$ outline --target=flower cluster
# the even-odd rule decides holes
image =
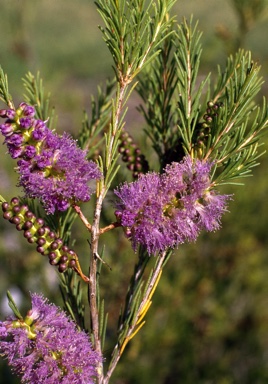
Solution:
[[[6,357],[10,366],[21,376],[23,383],[36,384],[42,383],[45,384],[90,384],[95,382],[94,378],[97,374],[98,365],[100,364],[102,359],[97,352],[93,350],[88,337],[86,333],[78,331],[74,322],[69,319],[58,307],[53,304],[49,304],[45,298],[37,294],[32,294],[32,308],[23,319],[12,317],[0,323],[0,353]]]
[[[126,236],[130,239],[135,251],[139,244],[145,247],[150,255],[176,246],[181,243],[195,241],[201,230],[213,231],[220,227],[220,219],[226,208],[226,203],[230,196],[217,194],[211,185],[210,174],[212,163],[199,160],[193,160],[190,156],[186,156],[182,162],[169,164],[165,169],[163,174],[151,173],[143,175],[135,182],[123,185],[114,192],[118,199],[115,214],[117,219],[124,228]]]
[[[13,198],[10,203],[4,202],[2,205],[3,215],[4,219],[8,219],[10,223],[15,224],[18,231],[23,231],[25,237],[31,245],[36,242],[37,246],[36,250],[44,256],[48,256],[50,264],[58,267],[59,272],[64,272],[69,267],[77,271],[77,256],[75,252],[64,245],[62,239],[56,236],[56,235],[49,227],[45,225],[44,220],[35,216],[29,209],[27,205],[20,205],[19,199]]]
[[[40,199],[48,214],[53,213],[56,209],[62,211],[66,210],[72,203],[89,201],[91,193],[88,183],[90,180],[100,178],[101,174],[95,162],[86,160],[86,153],[76,146],[76,142],[69,136],[65,133],[61,136],[57,135],[49,129],[44,121],[35,119],[35,108],[25,103],[20,103],[18,110],[0,110],[0,116],[7,118],[4,124],[0,124],[0,130],[5,138],[5,143],[12,158],[18,159],[19,186],[22,186],[27,197]]]

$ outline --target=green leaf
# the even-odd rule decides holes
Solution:
[[[8,84],[8,80],[7,76],[4,72],[1,66],[0,68],[0,100],[1,100],[11,109],[15,109],[14,106],[11,95],[9,93]]]
[[[11,291],[7,291],[8,304],[11,309],[16,317],[20,320],[24,319],[23,318],[23,317],[20,312],[10,292]]]
[[[40,77],[40,72],[37,73],[36,77],[30,72],[28,72],[23,79],[23,83],[26,90],[26,94],[24,96],[26,102],[31,105],[35,107],[36,111],[36,116],[41,120],[46,121],[47,126],[50,128],[55,128],[55,119],[54,108],[50,108],[50,94],[46,95],[44,90],[43,81]]]

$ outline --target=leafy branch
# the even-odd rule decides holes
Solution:
[[[169,25],[168,13],[175,0],[156,1],[157,3],[151,1],[145,10],[145,0],[122,1],[112,0],[99,0],[96,4],[99,12],[105,24],[105,28],[101,27],[104,39],[114,59],[114,69],[117,81],[116,93],[112,103],[112,108],[110,124],[108,131],[105,135],[105,149],[103,158],[99,157],[98,163],[104,178],[98,183],[96,204],[91,229],[91,252],[89,274],[89,284],[88,299],[90,307],[93,345],[98,352],[102,351],[102,340],[100,322],[100,311],[98,295],[98,282],[97,275],[100,258],[98,254],[98,248],[100,232],[100,219],[103,202],[113,179],[118,171],[117,159],[119,155],[117,150],[120,142],[120,136],[124,123],[125,110],[126,103],[136,84],[128,89],[130,84],[145,65],[149,63],[158,53],[155,49],[160,42],[159,37],[163,36]],[[103,368],[99,366],[99,384],[104,382]]]
[[[0,69],[0,100],[2,100],[10,109],[14,109],[14,104],[11,96],[9,93],[8,80],[7,76],[4,72],[1,66]]]
[[[174,0],[150,1],[146,9],[146,0],[134,0],[128,1],[124,0],[120,1],[116,0],[100,0],[96,2],[97,8],[105,24],[105,28],[100,26],[105,41],[112,55],[114,62],[114,70],[119,83],[131,82],[144,66],[154,59],[158,53],[155,49],[162,41],[170,23],[168,13],[175,2]]]
[[[161,51],[154,61],[152,65],[148,66],[145,70],[139,77],[139,82],[136,89],[143,102],[138,109],[143,115],[147,124],[146,133],[151,140],[154,149],[158,156],[162,169],[170,160],[170,155],[176,152],[175,147],[178,145],[176,132],[177,130],[177,119],[175,98],[176,86],[178,81],[176,60],[174,54],[174,33],[169,33],[162,45]],[[174,30],[171,25],[170,32]]]
[[[153,68],[150,68],[151,77],[142,78],[137,90],[144,100],[144,105],[140,107],[148,126],[146,130],[147,135],[151,138],[154,148],[159,155],[162,169],[170,161],[180,161],[184,155],[189,154],[193,157],[208,160],[213,159],[215,163],[215,184],[228,183],[239,177],[249,176],[252,168],[257,164],[257,159],[261,156],[259,139],[264,132],[268,125],[268,115],[266,101],[261,105],[257,105],[256,96],[260,92],[263,81],[259,75],[260,66],[252,60],[250,52],[245,52],[241,50],[234,56],[229,56],[225,69],[218,68],[214,88],[209,79],[214,76],[208,74],[202,81],[199,72],[199,66],[202,52],[200,40],[202,35],[197,29],[197,23],[193,28],[191,19],[189,24],[185,19],[172,37],[175,59],[172,51],[168,49],[168,41],[171,45],[171,36],[166,40]],[[169,89],[165,91],[165,79],[170,80]],[[162,91],[156,93],[156,86]]]
[[[261,154],[258,150],[261,145],[258,141],[268,126],[268,113],[267,104],[264,99],[261,106],[257,105],[255,100],[256,96],[260,91],[263,81],[259,74],[260,70],[260,66],[252,61],[251,53],[240,50],[234,57],[230,55],[224,72],[219,67],[218,81],[215,87],[212,99],[212,104],[219,102],[220,107],[217,111],[209,125],[209,133],[206,145],[203,151],[204,158],[214,158],[221,171],[215,179],[215,183],[226,183],[238,177],[243,177],[250,174],[252,166],[257,165],[256,161]]]
[[[59,274],[60,280],[60,289],[65,309],[69,313],[71,317],[76,323],[78,327],[82,330],[86,329],[85,328],[84,318],[85,314],[85,307],[83,303],[81,283],[80,279],[79,282],[77,276],[72,270],[68,269],[65,273]]]
[[[115,80],[106,80],[106,88],[99,86],[98,91],[97,97],[91,96],[91,109],[90,120],[86,112],[84,112],[84,119],[82,123],[82,127],[79,133],[78,138],[78,142],[81,147],[87,151],[89,158],[95,156],[99,151],[103,142],[103,134],[99,138],[100,134],[108,130],[108,128],[112,106],[112,98],[114,93],[115,83]]]
[[[153,142],[153,147],[158,155],[162,169],[167,164],[173,161],[180,161],[187,153],[190,154],[195,146],[196,136],[196,126],[200,117],[201,105],[201,95],[202,97],[209,79],[209,74],[204,80],[200,82],[198,77],[198,73],[202,50],[200,42],[201,34],[197,29],[197,24],[192,27],[192,20],[188,23],[185,19],[178,27],[177,31],[172,34],[163,42],[161,52],[155,61],[153,66],[148,69],[148,73],[142,77],[137,89],[144,102],[140,109],[144,116],[147,124],[146,132]]]
[[[178,87],[177,91],[179,96],[178,101],[178,115],[179,121],[178,126],[178,130],[181,137],[183,147],[185,154],[192,154],[195,145],[196,127],[200,115],[201,105],[201,97],[209,80],[210,75],[208,75],[197,85],[202,50],[200,41],[201,37],[201,33],[197,29],[197,23],[193,28],[191,19],[189,23],[185,20],[179,27],[177,33],[177,47],[175,55],[178,67]]]
[[[25,101],[31,105],[35,107],[37,117],[41,120],[46,121],[47,126],[50,128],[55,128],[55,113],[54,108],[50,108],[50,94],[46,95],[44,90],[43,81],[40,77],[40,72],[37,73],[36,77],[29,71],[23,79],[23,83],[26,90],[26,94],[24,96]]]

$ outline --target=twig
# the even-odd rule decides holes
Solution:
[[[99,233],[100,234],[104,234],[102,233],[108,232],[108,231],[121,226],[122,225],[118,222],[114,222],[109,225],[103,228],[100,228]]]
[[[73,205],[73,207],[76,212],[80,218],[81,220],[87,228],[89,231],[90,233],[92,229],[92,228],[91,224],[88,221],[82,212],[80,207],[76,205]]]
[[[88,299],[90,308],[91,324],[93,339],[93,343],[94,347],[98,353],[102,354],[102,342],[100,337],[99,320],[99,314],[97,302],[97,269],[98,253],[99,235],[109,230],[107,227],[101,230],[99,226],[100,224],[100,218],[103,201],[107,192],[107,187],[104,180],[100,185],[100,189],[97,195],[96,204],[92,226],[88,227],[91,233],[91,253],[89,273],[89,280]],[[123,107],[123,99],[127,86],[127,82],[124,84],[120,84],[120,89],[118,90],[116,104],[116,109],[114,117],[112,121],[113,125],[110,140],[107,146],[106,159],[106,173],[111,166],[113,150],[113,146],[116,135],[120,125],[119,117]],[[102,362],[98,368],[98,384],[103,384],[104,375]],[[84,221],[83,215],[80,216],[80,212],[78,209],[78,213],[82,221]],[[86,219],[85,224],[89,224]],[[115,223],[110,224],[115,227]]]

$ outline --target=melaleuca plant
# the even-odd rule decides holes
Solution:
[[[194,23],[184,20],[178,27],[171,16],[174,0],[159,0],[155,2],[100,0],[95,3],[104,23],[100,30],[113,59],[114,79],[98,89],[98,96],[92,99],[91,117],[86,115],[76,141],[68,133],[56,134],[55,119],[39,75],[27,74],[24,80],[26,94],[19,105],[15,106],[8,88],[7,76],[1,71],[0,98],[5,105],[0,112],[2,120],[0,127],[9,156],[13,159],[23,195],[19,197],[1,197],[3,218],[9,221],[41,255],[47,256],[49,263],[58,270],[60,288],[68,316],[40,295],[32,294],[32,309],[23,317],[9,293],[7,298],[15,315],[0,323],[0,351],[24,383],[90,383],[107,384],[127,345],[145,323],[144,319],[166,263],[178,246],[184,243],[196,241],[201,231],[214,231],[220,228],[222,215],[226,212],[231,195],[220,193],[220,185],[234,183],[242,177],[248,176],[262,154],[260,139],[268,125],[268,112],[265,98],[260,106],[256,100],[263,81],[259,75],[260,67],[251,57],[250,52],[240,51],[227,59],[226,66],[204,77],[199,71],[201,56],[201,35]],[[109,253],[109,244],[102,248],[99,239],[109,231],[116,236],[119,231],[123,231],[132,249],[133,259],[133,271],[125,297],[124,308],[118,308],[118,325],[115,344],[111,354],[104,353],[108,316],[101,288],[103,265],[108,268],[112,281],[114,272],[105,259]],[[139,109],[145,119],[145,132],[151,145],[144,154],[129,132],[130,127],[124,123],[128,99],[134,91],[141,97]],[[81,256],[68,246],[76,217],[82,221],[90,237],[89,246]],[[114,220],[102,227],[101,219],[110,209],[114,209]],[[80,290],[83,284],[88,287],[88,302],[84,301]],[[92,220],[87,217],[80,203],[88,204]],[[87,305],[90,312],[90,329],[85,327]],[[39,212],[34,210],[36,199],[45,210]],[[82,271],[81,259],[88,264],[88,271]],[[119,171],[119,167],[126,168],[126,172]],[[120,263],[120,254],[115,262]]]

